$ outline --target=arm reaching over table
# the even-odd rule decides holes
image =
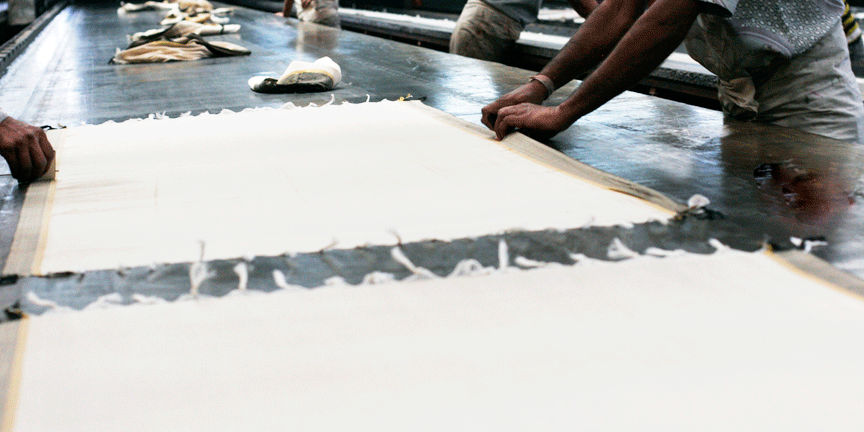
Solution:
[[[0,124],[0,153],[9,165],[12,176],[20,182],[30,182],[37,179],[46,172],[55,156],[55,152],[42,129],[17,120],[11,117],[5,117]]]
[[[612,0],[605,0],[593,11],[583,25],[564,47],[537,76],[528,83],[482,109],[482,123],[496,132],[496,139],[500,140],[515,129],[539,138],[548,138],[562,131],[587,114],[640,81],[664,61],[683,41],[699,13],[699,0]],[[555,107],[545,107],[538,104],[550,96],[551,91],[594,67],[598,66],[567,100]]]

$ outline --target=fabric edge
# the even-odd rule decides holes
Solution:
[[[53,175],[49,178],[30,184],[27,189],[13,240],[3,271],[3,275],[38,275],[40,271],[39,267],[47,240],[46,231],[49,222],[48,217],[56,188],[56,182]],[[66,130],[53,130],[45,132],[57,153],[55,160],[60,157],[66,137]],[[51,170],[55,169],[57,165],[52,165]]]
[[[0,351],[0,388],[0,432],[9,432],[13,430],[16,416],[23,364],[23,357],[29,325],[29,319],[25,317],[19,320],[0,325],[0,340],[4,341],[4,346],[10,348]]]
[[[590,166],[549,147],[521,133],[510,134],[506,139],[496,143],[509,150],[517,153],[535,162],[609,190],[625,194],[648,202],[674,214],[684,211],[687,207],[654,190],[625,179]],[[425,112],[432,117],[441,121],[468,131],[491,139],[493,132],[447,113],[428,106],[419,101],[409,101],[414,108]]]
[[[850,295],[860,300],[864,300],[864,281],[856,276],[833,266],[829,263],[813,255],[800,250],[793,250],[783,251],[771,251],[765,253],[771,258],[794,271],[797,271],[807,276],[846,294]]]

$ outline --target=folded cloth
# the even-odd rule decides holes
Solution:
[[[176,3],[179,9],[180,10],[188,13],[191,12],[204,12],[211,11],[215,8],[209,1],[205,0],[180,0],[172,3]]]
[[[183,43],[189,40],[176,40],[179,38],[183,38],[193,33],[202,36],[206,36],[233,33],[238,32],[241,26],[237,24],[219,25],[202,24],[186,21],[181,21],[168,27],[148,30],[143,32],[139,32],[129,36],[130,45],[126,48],[131,48],[142,45],[149,42],[160,40],[164,40]]]
[[[277,79],[263,76],[256,76],[249,79],[248,84],[253,91],[264,93],[301,93],[327,91],[332,89],[340,83],[342,78],[341,67],[328,57],[323,57],[311,63],[303,61],[292,61],[281,77]]]
[[[231,20],[227,17],[217,15],[229,13],[225,11],[226,7],[207,12],[189,12],[189,13],[178,10],[173,10],[168,13],[165,18],[160,21],[160,25],[171,25],[179,22],[186,21],[204,24],[226,24]]]
[[[238,45],[222,41],[206,41],[199,35],[192,33],[183,38],[172,41],[159,40],[145,43],[145,44],[117,52],[110,63],[119,64],[142,63],[158,63],[176,61],[187,61],[213,57],[221,57],[247,55],[251,53],[248,49]]]
[[[178,8],[176,3],[149,1],[144,2],[146,3],[121,3],[121,5],[118,9],[118,13],[135,12],[153,10],[169,10]]]
[[[178,10],[189,13],[193,13],[208,12],[214,10],[214,6],[207,0],[190,0],[168,1],[156,2],[158,1],[149,0],[143,3],[129,3],[121,2],[121,6],[117,9],[119,13],[157,10]],[[233,10],[233,8],[220,8],[223,9],[229,9]]]

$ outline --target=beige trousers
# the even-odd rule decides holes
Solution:
[[[450,40],[449,49],[451,53],[484,60],[501,61],[518,39],[523,28],[518,21],[511,18],[502,12],[480,0],[468,0],[462,11]]]

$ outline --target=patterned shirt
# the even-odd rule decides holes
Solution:
[[[685,43],[690,55],[719,77],[725,80],[746,75],[758,76],[760,70],[770,69],[773,62],[778,59],[788,59],[805,52],[837,25],[844,10],[843,0],[700,0],[703,8]]]

